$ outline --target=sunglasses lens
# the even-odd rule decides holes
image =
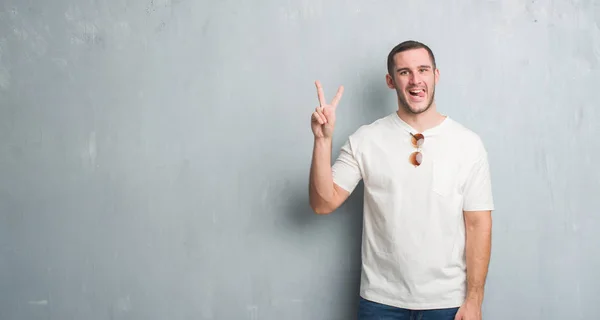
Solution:
[[[419,133],[412,136],[412,142],[413,146],[417,147],[421,147],[424,142],[424,136],[421,134]]]
[[[421,153],[417,151],[418,152],[413,152],[410,157],[410,163],[415,166],[419,166],[422,162],[422,155]]]

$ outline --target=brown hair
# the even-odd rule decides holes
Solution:
[[[390,52],[387,59],[387,67],[389,75],[393,75],[394,60],[394,56],[398,53],[409,50],[416,49],[423,49],[427,50],[433,65],[433,69],[436,69],[436,63],[434,55],[431,49],[426,45],[420,42],[412,40],[408,40],[401,43],[395,46]]]

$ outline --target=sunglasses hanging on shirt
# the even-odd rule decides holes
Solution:
[[[420,149],[424,142],[424,138],[423,134],[419,133],[414,134],[410,133],[412,137],[411,139],[412,145],[417,149],[410,155],[409,159],[410,163],[416,167],[418,167],[422,162],[423,154],[422,156],[421,149]]]

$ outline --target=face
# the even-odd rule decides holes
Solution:
[[[406,111],[413,114],[419,114],[426,111],[430,108],[434,101],[435,87],[439,78],[439,70],[433,68],[433,65],[428,53],[425,49],[413,49],[398,53],[394,57],[394,61],[395,65],[392,74],[386,76],[388,87],[396,90],[398,96],[400,107]]]

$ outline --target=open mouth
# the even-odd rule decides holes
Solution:
[[[408,91],[411,96],[415,97],[424,98],[425,96],[425,90],[423,89],[413,89]]]

